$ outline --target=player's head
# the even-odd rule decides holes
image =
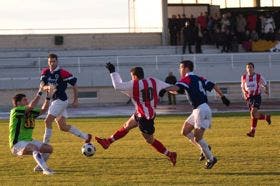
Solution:
[[[193,71],[194,65],[192,61],[188,60],[184,60],[180,62],[180,73],[181,77],[183,77],[187,74],[185,73],[191,72]]]
[[[58,56],[56,54],[50,53],[48,56],[48,64],[51,70],[53,70],[57,67],[58,63]]]
[[[251,62],[250,62],[246,64],[246,70],[249,75],[253,75],[254,73],[254,64]]]
[[[142,67],[134,67],[129,71],[131,72],[131,76],[133,80],[138,79],[143,79],[144,77],[144,71]]]
[[[14,96],[12,100],[13,106],[15,107],[19,106],[23,106],[28,105],[28,99],[27,99],[25,94],[18,94]]]

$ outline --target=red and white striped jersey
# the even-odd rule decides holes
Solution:
[[[261,95],[261,87],[263,87],[267,84],[265,79],[261,74],[255,73],[251,76],[246,73],[241,76],[241,87],[243,91],[244,93],[245,91],[245,97],[248,98],[251,96]]]
[[[130,97],[135,107],[137,116],[140,117],[145,117],[146,119],[150,119],[154,117],[155,115],[155,109],[157,105],[159,97],[158,95],[160,90],[170,86],[173,86],[153,77],[148,77],[144,79],[138,80],[133,80],[126,82],[122,82],[122,80],[119,74],[120,73],[115,72],[110,74],[114,88],[117,90],[119,90]]]

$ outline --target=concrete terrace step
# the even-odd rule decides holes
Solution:
[[[163,55],[178,55],[182,54],[182,46],[152,46],[154,47],[148,46],[150,47],[135,47],[123,48],[101,49],[71,49],[67,50],[51,49],[35,49],[37,48],[31,49],[0,49],[0,59],[15,58],[46,58],[49,53],[56,53],[60,57],[94,57],[117,56],[128,56]],[[202,52],[205,54],[210,54],[221,53],[221,48],[217,49],[214,45],[202,45]],[[241,53],[243,51],[240,49]],[[194,45],[193,48],[194,51]]]

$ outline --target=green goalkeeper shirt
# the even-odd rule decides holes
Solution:
[[[15,144],[20,141],[32,141],[32,136],[33,130],[35,126],[35,118],[39,116],[40,114],[41,109],[39,108],[35,108],[32,110],[26,113],[26,106],[19,106],[14,108],[10,111],[9,131],[9,145],[11,149],[14,144]]]

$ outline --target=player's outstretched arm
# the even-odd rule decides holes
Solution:
[[[38,103],[43,93],[43,89],[40,87],[34,98],[31,100],[27,107],[28,107],[27,110],[28,111],[32,110]]]
[[[169,92],[173,94],[177,94],[179,89],[179,87],[175,85],[168,87],[160,90],[159,95],[161,97],[163,97],[166,92]]]
[[[219,93],[219,97],[220,96],[223,103],[224,104],[227,106],[231,105],[230,104],[230,101],[225,97],[217,84],[214,85],[214,90],[215,90],[218,95]]]
[[[50,100],[51,99],[48,94],[47,92],[47,96],[41,108],[40,115],[45,114],[43,113],[47,112],[48,108],[49,108]]]
[[[123,82],[121,77],[119,73],[115,72],[115,66],[109,62],[107,63],[106,63],[105,67],[107,68],[110,73],[110,75],[114,89],[117,90],[121,91],[126,94],[133,88],[133,83],[131,81],[125,82]]]

